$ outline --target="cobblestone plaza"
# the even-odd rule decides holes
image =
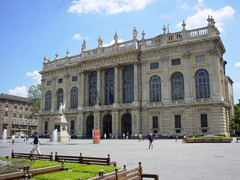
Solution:
[[[50,152],[58,152],[58,154],[67,155],[79,155],[80,151],[85,156],[107,157],[107,153],[111,155],[111,160],[117,161],[118,166],[127,165],[128,169],[136,167],[139,161],[141,161],[143,165],[143,171],[146,173],[153,173],[158,174],[160,179],[165,180],[209,180],[207,179],[216,180],[238,180],[239,176],[240,156],[239,157],[240,147],[240,143],[236,143],[235,137],[232,143],[202,143],[198,144],[196,143],[192,144],[182,143],[180,139],[177,143],[174,139],[158,140],[154,141],[154,150],[148,150],[148,142],[147,140],[140,142],[137,140],[101,140],[100,144],[93,144],[91,140],[73,140],[67,144],[62,144],[54,145],[50,144],[49,139],[41,139],[43,145],[39,147],[43,154],[50,154]],[[17,152],[28,152],[32,149],[32,145],[28,143],[18,141],[12,146],[9,140],[9,143],[0,143],[0,156],[10,156],[11,150],[13,149]],[[31,142],[32,138],[28,141]]]

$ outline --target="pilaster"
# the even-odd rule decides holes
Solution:
[[[186,53],[182,55],[182,59],[184,67],[183,69],[184,71],[184,95],[185,103],[192,103],[193,101],[193,96],[192,91],[193,93],[192,75],[191,70],[192,72],[191,63],[191,55],[188,53]]]
[[[168,63],[169,61],[169,57],[163,57],[161,58],[163,66],[162,69],[162,79],[163,77],[162,84],[162,103],[165,105],[170,104],[170,98],[171,100],[170,96],[171,96],[170,90],[169,86],[170,88],[169,71],[169,67]]]

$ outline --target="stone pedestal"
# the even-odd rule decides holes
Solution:
[[[53,128],[58,130],[58,142],[69,142],[71,140],[71,136],[68,134],[67,129],[67,121],[64,115],[59,115],[54,122],[54,126],[56,126]]]

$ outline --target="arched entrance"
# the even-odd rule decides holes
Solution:
[[[106,132],[107,138],[109,138],[109,134],[112,134],[112,116],[110,115],[105,115],[103,119],[103,136]]]
[[[92,131],[94,128],[94,117],[93,116],[89,116],[87,117],[86,126],[86,138],[92,138]]]
[[[122,122],[121,120],[122,128],[122,135],[124,132],[126,136],[128,132],[129,136],[130,137],[132,133],[132,123],[131,114],[127,113],[128,114],[124,114],[122,117]]]

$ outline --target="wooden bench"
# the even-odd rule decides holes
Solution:
[[[111,165],[116,166],[117,166],[117,165],[116,161],[111,162],[110,156],[109,153],[107,158],[91,157],[86,157],[82,156],[82,153],[80,153],[80,156],[72,156],[62,155],[58,155],[56,151],[55,157],[55,161],[61,161],[73,163],[87,164],[104,165],[113,166]]]
[[[16,172],[5,174],[0,175],[0,180],[19,179],[20,179],[24,178],[29,179],[37,175],[45,173],[55,172],[63,170],[67,170],[67,168],[65,168],[63,163],[60,165],[58,165],[47,167],[36,169],[30,170],[30,168],[29,166],[25,166],[23,167],[23,171],[19,172]]]
[[[100,171],[98,176],[94,178],[88,179],[91,180],[125,180],[129,179],[134,180],[142,180],[144,178],[151,178],[157,180],[159,179],[158,175],[152,174],[143,174],[143,169],[141,165],[141,162],[139,162],[139,166],[136,168],[129,170],[126,169],[126,166],[124,166],[123,170],[121,170],[115,169],[115,172],[109,173],[104,175],[103,171]]]
[[[54,160],[53,157],[54,157],[52,151],[50,155],[44,154],[32,154],[31,152],[29,153],[17,153],[13,151],[15,150],[12,150],[11,155],[12,158],[21,158],[28,159],[32,159],[37,160],[35,159],[42,160],[48,160],[52,161]]]

